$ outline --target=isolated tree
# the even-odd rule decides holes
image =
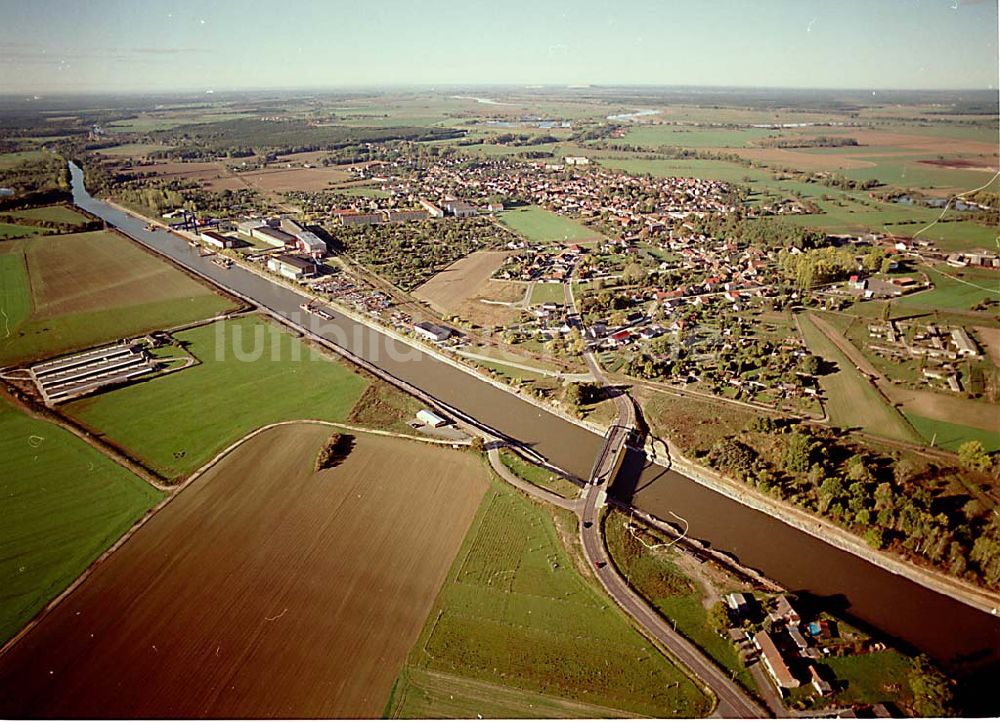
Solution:
[[[821,366],[821,361],[819,357],[812,354],[808,354],[803,357],[799,363],[799,371],[805,374],[811,375],[815,375],[819,373]]]
[[[726,631],[731,624],[728,606],[722,601],[718,601],[709,609],[708,616],[708,621],[711,627],[720,634]]]
[[[646,276],[645,270],[638,263],[633,262],[626,264],[623,270],[623,280],[628,284],[635,284],[641,282]]]
[[[981,442],[977,440],[971,440],[964,443],[959,447],[958,454],[960,464],[965,468],[980,471],[985,471],[989,469],[991,465],[991,460],[990,456],[984,449]]]

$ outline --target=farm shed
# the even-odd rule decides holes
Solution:
[[[447,420],[428,409],[422,409],[417,412],[417,419],[426,424],[435,428],[444,426],[448,423]]]

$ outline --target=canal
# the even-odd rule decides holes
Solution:
[[[733,555],[793,591],[817,598],[837,611],[956,668],[997,664],[1000,659],[1000,619],[891,573],[760,512],[744,506],[673,471],[654,466],[644,469],[633,488],[622,492],[638,508],[670,521],[674,513],[690,523],[689,534]],[[556,465],[585,478],[602,442],[600,437],[465,372],[339,314],[322,329],[323,335],[349,348],[352,352],[505,434],[529,445]],[[176,236],[163,231],[147,232],[146,223],[90,196],[84,188],[82,170],[70,164],[74,202],[145,245],[288,318],[304,321],[299,306],[306,297],[239,267],[220,268]]]

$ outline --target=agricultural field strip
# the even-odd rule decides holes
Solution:
[[[873,434],[907,442],[920,442],[920,438],[905,419],[881,394],[867,379],[840,347],[834,343],[812,317],[796,316],[800,332],[812,352],[840,366],[836,372],[821,377],[821,384],[827,392],[828,398],[825,405],[832,423],[860,427]],[[865,360],[866,367],[871,367]]]

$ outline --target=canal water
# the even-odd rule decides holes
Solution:
[[[739,504],[675,472],[654,465],[641,471],[631,488],[615,490],[637,507],[667,521],[675,514],[690,523],[689,534],[731,554],[795,592],[814,598],[855,620],[955,668],[991,666],[1000,662],[1000,619],[886,571],[766,515]],[[601,437],[532,405],[473,376],[338,314],[324,335],[385,370],[500,431],[527,444],[558,466],[585,478],[601,444]],[[74,202],[144,244],[289,318],[301,318],[299,306],[306,298],[236,266],[224,270],[201,256],[183,240],[164,231],[148,232],[143,222],[91,197],[84,188],[82,171],[71,163]]]

